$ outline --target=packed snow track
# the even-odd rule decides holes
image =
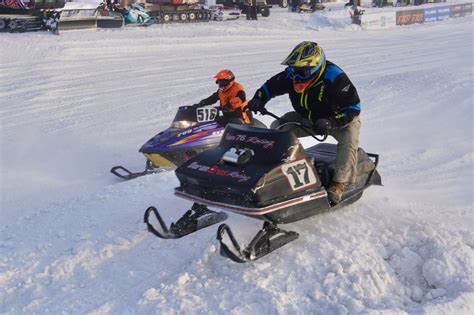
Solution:
[[[170,25],[102,31],[65,31],[59,36],[37,33],[0,35],[1,194],[0,231],[0,313],[13,314],[122,314],[342,314],[375,313],[474,314],[473,103],[472,17],[381,31],[363,31],[349,24],[343,10],[311,15],[292,14],[284,10],[274,10],[269,18],[256,21]],[[219,256],[214,226],[175,241],[160,240],[147,232],[142,220],[143,210],[154,204],[170,223],[192,205],[172,195],[177,182],[173,172],[155,174],[120,183],[109,171],[111,166],[123,164],[133,169],[143,169],[144,158],[136,151],[149,137],[166,128],[178,106],[195,103],[216,89],[212,76],[220,69],[231,68],[251,96],[264,81],[284,68],[279,64],[302,39],[320,42],[328,58],[346,71],[358,89],[362,102],[361,148],[381,154],[379,168],[385,187],[370,187],[357,203],[337,211],[281,227],[301,234],[299,239],[254,263],[239,265]],[[260,221],[231,214],[227,221],[239,240],[249,239],[261,226]],[[291,109],[287,97],[277,97],[267,107],[279,115]],[[308,139],[302,140],[305,145],[314,144]],[[272,119],[259,117],[268,124]]]

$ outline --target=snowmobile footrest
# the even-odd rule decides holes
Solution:
[[[286,231],[279,228],[274,223],[265,222],[262,229],[255,236],[246,248],[242,250],[240,247],[229,226],[225,224],[219,226],[217,234],[217,238],[221,245],[220,252],[222,256],[227,257],[236,262],[243,263],[256,260],[270,253],[292,241],[296,240],[299,236],[298,233],[291,231]],[[227,234],[232,244],[233,250],[230,249],[228,245],[223,242],[223,238],[225,234]]]
[[[211,225],[225,221],[228,217],[226,213],[220,212],[215,212],[210,210],[205,206],[194,203],[191,209],[186,212],[176,223],[172,223],[169,228],[167,226],[156,208],[152,206],[145,211],[144,217],[144,221],[147,225],[147,230],[159,238],[168,239],[176,239],[195,232]],[[160,228],[158,229],[149,222],[150,213],[153,213],[159,222]]]

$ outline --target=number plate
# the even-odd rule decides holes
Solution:
[[[216,120],[215,119],[218,113],[218,110],[215,108],[198,108],[196,111],[197,117],[197,121],[200,122],[204,122]]]
[[[310,166],[306,160],[300,160],[282,166],[282,172],[287,178],[291,188],[294,191],[302,189],[317,183],[317,178],[313,170]]]

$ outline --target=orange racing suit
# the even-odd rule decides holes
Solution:
[[[224,115],[225,119],[237,118],[242,119],[245,124],[251,124],[252,117],[252,113],[248,110],[245,92],[243,86],[239,83],[233,80],[230,84],[223,88],[219,88],[217,91],[207,98],[200,101],[199,106],[211,105],[220,100],[220,106]]]

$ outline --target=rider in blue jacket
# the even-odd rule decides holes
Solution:
[[[306,41],[296,46],[290,54],[282,63],[287,66],[285,70],[272,77],[259,88],[247,106],[255,112],[261,111],[269,100],[279,95],[288,94],[294,110],[285,114],[282,120],[299,122],[313,130],[313,134],[323,135],[328,134],[332,136],[338,141],[335,165],[336,169],[332,183],[328,189],[328,196],[335,204],[340,201],[346,186],[354,182],[356,178],[357,154],[360,127],[361,123],[359,118],[360,108],[360,100],[355,87],[341,68],[326,59],[323,50],[317,43]],[[306,132],[289,124],[281,129],[293,131],[297,137],[309,136]],[[271,128],[276,129],[281,124],[277,121],[272,123]]]

